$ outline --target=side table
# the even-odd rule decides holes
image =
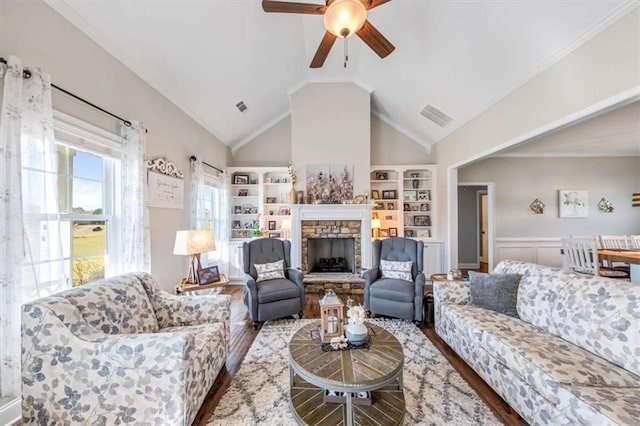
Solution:
[[[424,287],[423,310],[423,324],[434,324],[433,288],[433,284],[426,284]],[[447,280],[447,273],[440,273],[436,274],[432,274],[429,278],[432,282],[463,282],[463,280]]]
[[[190,292],[205,290],[210,289],[218,289],[220,292],[229,282],[229,278],[224,274],[220,274],[220,281],[216,282],[209,283],[201,285],[197,284],[189,284],[186,282],[186,278],[183,278],[176,288],[176,294],[179,295]]]

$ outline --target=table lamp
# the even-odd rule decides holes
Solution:
[[[374,239],[378,239],[378,230],[381,226],[381,222],[380,219],[372,219],[371,222],[371,227],[374,231]]]
[[[204,252],[214,251],[216,249],[213,230],[181,230],[176,232],[176,235],[173,254],[180,255],[186,255],[190,256],[189,269],[186,282],[190,284],[194,284],[198,283],[198,270],[201,269],[200,254]]]

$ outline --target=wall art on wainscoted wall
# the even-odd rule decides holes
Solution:
[[[558,190],[559,200],[559,218],[584,218],[588,217],[588,191],[584,190]]]

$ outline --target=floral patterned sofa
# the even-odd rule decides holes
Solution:
[[[98,425],[130,423],[141,424],[190,425],[227,358],[229,338],[230,296],[174,296],[160,290],[156,281],[147,273],[129,273],[89,284],[26,304],[22,311],[22,424],[94,424]]]
[[[521,274],[517,298],[518,319],[467,304],[469,299],[469,284],[434,282],[436,332],[499,394],[530,424],[587,424],[598,425],[621,424],[640,425],[640,286],[620,281],[565,272],[560,269],[516,261],[502,261],[494,272]]]

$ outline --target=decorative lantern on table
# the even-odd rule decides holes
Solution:
[[[320,301],[321,329],[321,339],[323,343],[329,343],[333,337],[340,337],[344,335],[344,305],[334,292],[330,290]]]

